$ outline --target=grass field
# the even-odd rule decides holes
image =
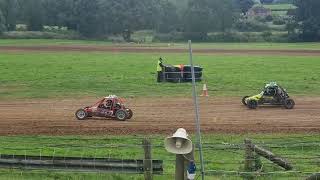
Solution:
[[[167,83],[157,84],[155,81],[156,62],[160,54],[143,54],[123,53],[119,54],[107,53],[20,53],[15,54],[9,53],[0,53],[0,60],[1,73],[0,82],[0,99],[36,98],[48,98],[92,96],[102,96],[110,94],[117,94],[121,96],[185,96],[190,94],[191,87],[189,83],[183,84],[175,84]],[[259,92],[266,82],[272,81],[276,81],[288,89],[290,94],[305,96],[314,96],[319,95],[320,83],[319,79],[320,75],[320,61],[319,57],[297,57],[275,56],[235,56],[195,55],[194,59],[195,63],[204,67],[204,82],[208,82],[209,92],[212,96],[240,96]],[[161,55],[166,59],[165,63],[174,64],[188,64],[188,58],[187,54],[171,54],[165,55]],[[203,83],[199,83],[199,91]]]
[[[320,43],[193,43],[193,48],[204,48],[227,49],[293,49],[291,50],[300,49],[305,49],[316,50],[320,49]],[[29,46],[36,45],[34,46],[45,45],[95,45],[108,46],[115,45],[110,42],[106,41],[100,41],[78,40],[57,40],[37,39],[0,39],[0,46],[17,46],[15,45],[24,46]],[[187,43],[170,43],[170,46],[168,46],[168,43],[157,43],[135,44],[131,44],[121,44],[119,45],[142,46],[168,47],[175,48],[187,48]]]
[[[297,7],[292,4],[266,4],[262,6],[265,6],[263,7],[270,8],[272,10],[285,10],[294,9]]]
[[[204,149],[205,168],[208,173],[212,170],[222,170],[224,171],[243,170],[244,151],[242,145],[244,138],[251,138],[256,143],[269,148],[275,153],[288,159],[294,166],[294,171],[309,172],[315,172],[320,170],[316,159],[310,163],[309,158],[314,156],[318,153],[317,144],[313,146],[307,146],[311,143],[319,142],[317,135],[309,134],[294,134],[288,135],[284,134],[250,135],[234,135],[217,134],[213,135],[204,135],[203,139]],[[51,156],[53,155],[62,157],[67,156],[94,157],[109,157],[121,159],[143,159],[143,148],[140,146],[143,136],[66,136],[62,137],[34,136],[15,136],[13,137],[0,137],[2,144],[0,148],[1,154],[34,155]],[[129,175],[124,175],[97,173],[87,174],[89,173],[65,173],[48,171],[35,171],[11,170],[0,170],[0,179],[4,178],[12,177],[12,179],[41,179],[45,177],[47,179],[101,179],[105,178],[116,179],[143,179],[143,176]],[[173,179],[175,156],[166,152],[163,146],[164,137],[160,136],[152,136],[153,154],[153,159],[159,159],[164,160],[164,175],[160,176],[155,176],[155,179]],[[266,160],[262,158],[263,172],[281,172],[281,169]],[[290,177],[293,179],[300,179],[302,175],[293,173],[285,175],[283,179]],[[221,179],[242,179],[241,176],[231,175]],[[273,175],[262,176],[258,179],[271,179]],[[212,175],[207,179],[219,179]],[[196,151],[196,157],[198,160],[198,154]]]

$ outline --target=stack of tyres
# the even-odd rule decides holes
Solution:
[[[179,67],[169,66],[170,65],[165,65],[164,70],[165,70],[164,74],[165,78],[165,81],[169,82],[173,82],[176,83],[181,82],[183,77],[181,75],[181,71]]]
[[[191,82],[192,80],[191,67],[190,65],[186,65],[182,68],[184,68],[183,71],[183,78],[185,82]],[[195,79],[197,82],[202,80],[202,74],[203,68],[199,66],[194,66],[195,75]]]
[[[170,82],[178,83],[179,82],[190,82],[192,81],[191,66],[189,65],[181,65],[180,67],[178,66],[165,65],[164,68],[164,77],[165,81]],[[194,66],[195,75],[195,79],[197,82],[202,80],[202,74],[203,68],[200,66]]]

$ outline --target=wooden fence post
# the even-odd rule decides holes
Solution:
[[[194,161],[194,148],[195,150],[194,145],[192,151],[188,154],[184,155],[184,176],[185,180],[189,179],[187,177],[187,170],[191,161],[195,162]]]
[[[267,159],[281,167],[285,169],[286,170],[292,170],[293,168],[291,164],[286,160],[278,156],[277,156],[270,151],[267,150],[256,145],[252,144],[251,146],[251,150],[255,152],[259,155]]]
[[[251,140],[247,139],[244,140],[245,146],[245,161],[244,168],[245,172],[248,172],[249,173],[254,171],[254,153],[251,148],[252,144]],[[244,179],[254,179],[254,177],[250,174],[245,174],[244,177]]]
[[[153,174],[152,169],[153,171],[152,166],[152,162],[151,147],[151,143],[149,139],[145,139],[143,140],[144,156],[144,176],[145,180],[152,180],[152,172]]]
[[[185,167],[184,166],[185,159],[183,155],[179,154],[177,154],[176,157],[175,175],[175,180],[184,180]]]

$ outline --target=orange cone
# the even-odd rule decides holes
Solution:
[[[203,90],[201,96],[206,97],[210,96],[208,94],[208,89],[206,84],[203,85]]]

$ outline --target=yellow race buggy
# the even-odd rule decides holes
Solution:
[[[295,105],[295,101],[289,97],[289,96],[285,89],[284,89],[276,83],[272,82],[267,84],[266,85],[264,89],[260,94],[252,96],[244,96],[242,99],[242,103],[251,109],[255,109],[260,105],[279,105],[284,107],[287,109],[293,109]]]

